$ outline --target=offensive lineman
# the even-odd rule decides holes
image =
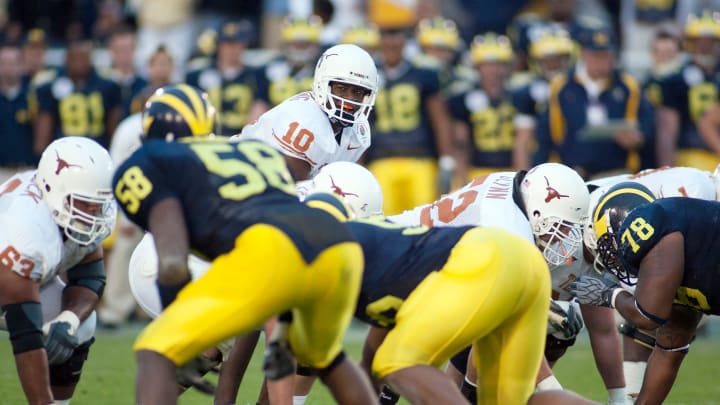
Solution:
[[[43,153],[37,170],[17,174],[1,186],[0,198],[0,303],[12,346],[19,378],[29,405],[69,404],[91,345],[96,323],[95,309],[103,292],[105,280],[101,242],[109,235],[114,226],[115,210],[110,187],[113,167],[109,154],[95,140],[79,137],[67,137],[52,142]],[[67,285],[58,277],[62,273],[67,276]]]

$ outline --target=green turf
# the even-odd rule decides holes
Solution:
[[[93,347],[80,384],[73,401],[73,405],[94,404],[132,404],[134,393],[134,359],[130,348],[138,327],[131,327],[115,332],[98,332],[97,341]],[[666,404],[681,405],[720,404],[720,385],[716,384],[720,372],[720,342],[715,338],[699,338],[692,346],[691,352],[682,367],[677,381]],[[556,373],[559,379],[566,387],[595,400],[606,401],[605,392],[593,361],[587,338],[582,336],[577,343],[556,366]],[[7,335],[3,333],[0,337],[0,358],[4,359],[0,364],[0,404],[22,404],[24,400],[16,375]],[[257,350],[241,388],[237,405],[253,404],[261,382],[259,363],[261,351]],[[357,360],[361,348],[362,330],[354,327],[348,335],[347,344],[349,354]],[[308,405],[333,404],[326,389],[317,383],[307,402]],[[181,397],[180,404],[212,404],[210,398],[195,392],[188,392]]]

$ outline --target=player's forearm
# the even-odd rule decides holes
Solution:
[[[439,155],[456,157],[453,141],[452,130],[452,126],[451,122],[444,99],[439,94],[428,98],[426,102],[427,110],[436,138],[436,143]]]
[[[51,140],[54,121],[51,115],[46,112],[40,112],[36,120],[33,139],[33,151],[36,155],[40,156]]]
[[[635,403],[637,405],[658,404],[662,403],[667,396],[673,384],[680,366],[684,358],[685,354],[678,352],[668,352],[655,347],[649,359],[641,391]]]
[[[698,122],[698,131],[704,141],[715,153],[720,154],[720,117],[717,116],[720,114],[720,104],[716,104],[702,116]]]
[[[637,306],[633,295],[626,291],[619,294],[616,299],[615,307],[620,314],[630,323],[642,329],[650,331],[657,329],[660,325],[641,313]]]
[[[664,107],[660,107],[657,112],[657,129],[656,150],[658,167],[666,165],[674,165],[674,156],[676,148],[676,142],[679,130],[679,117],[677,111]]]
[[[95,310],[101,298],[94,292],[88,288],[77,286],[68,286],[63,290],[62,305],[62,310],[69,310],[76,314],[81,321],[86,319]]]
[[[41,348],[17,354],[15,358],[18,375],[29,405],[46,405],[52,403],[52,394],[50,390],[49,371],[45,350]]]
[[[609,328],[590,328],[590,322],[586,322],[597,369],[607,389],[618,388],[625,386],[622,364],[622,356],[620,340],[618,335],[614,328],[614,319]]]

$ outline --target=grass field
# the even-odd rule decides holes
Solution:
[[[99,331],[73,402],[74,405],[97,404],[117,405],[134,404],[134,358],[131,351],[132,342],[140,327],[136,325],[112,332]],[[713,338],[703,337],[697,339],[684,363],[672,392],[666,404],[683,405],[701,405],[720,404],[720,339],[716,333],[712,333]],[[595,400],[605,401],[605,391],[594,365],[587,337],[583,336],[556,366],[556,374],[565,387]],[[12,405],[25,403],[16,374],[7,335],[3,333],[0,337],[0,394],[0,405]],[[258,349],[240,390],[237,405],[254,404],[261,381],[260,362],[262,352]],[[363,336],[363,328],[353,327],[346,338],[348,351],[353,358],[358,358]],[[306,404],[311,405],[333,404],[328,393],[321,384],[316,384]],[[187,392],[181,397],[180,404],[212,404],[211,398],[195,392]]]

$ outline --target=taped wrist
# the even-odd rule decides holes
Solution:
[[[96,293],[98,297],[102,297],[105,288],[106,278],[104,268],[104,263],[102,259],[92,262],[79,264],[67,271],[68,282],[67,286],[78,286],[87,288]]]
[[[477,385],[469,381],[467,377],[465,377],[462,383],[461,388],[461,392],[464,397],[472,404],[477,403]]]
[[[13,352],[15,355],[37,349],[44,348],[42,329],[42,315],[41,304],[38,302],[24,302],[5,305],[1,307],[5,313],[5,317]]]
[[[190,279],[175,285],[168,285],[160,284],[159,280],[156,280],[156,285],[158,289],[159,294],[161,303],[163,309],[167,308],[175,299],[177,295],[190,281]]]

